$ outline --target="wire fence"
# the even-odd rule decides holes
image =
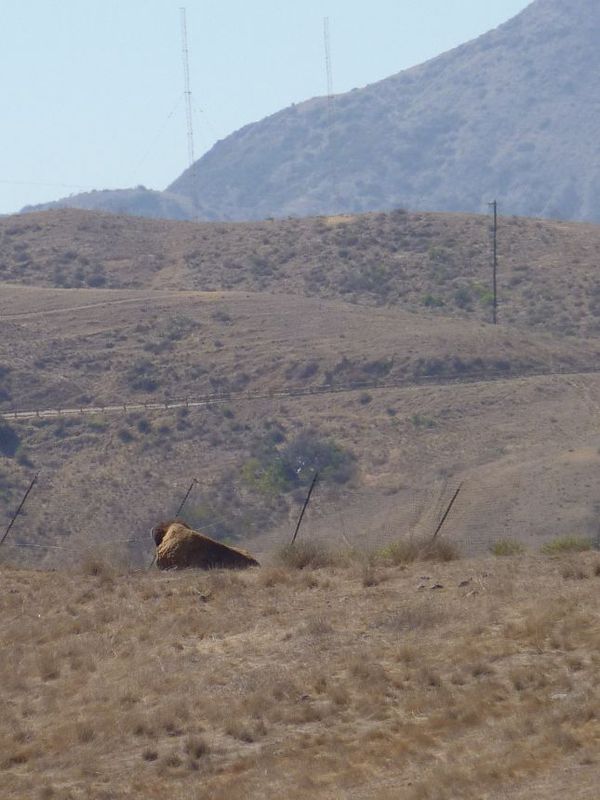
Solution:
[[[466,478],[440,478],[428,485],[407,487],[386,491],[318,483],[302,522],[299,540],[319,542],[333,549],[377,551],[398,540],[413,537],[427,539],[437,535],[450,542],[466,557],[487,554],[493,544],[503,539],[516,539],[535,552],[557,529],[549,530],[546,516],[535,512],[560,492],[549,477],[541,478],[536,491],[529,480],[517,481],[499,492],[495,474],[470,473]],[[155,551],[150,529],[160,521],[174,518],[188,494],[180,517],[209,536],[219,539],[227,522],[225,509],[205,509],[198,524],[197,507],[202,502],[203,478],[190,485],[189,477],[174,483],[154,484],[150,492],[136,481],[118,485],[110,475],[99,477],[95,483],[75,477],[66,483],[43,472],[5,542],[0,547],[0,560],[17,566],[55,569],[97,558],[140,570],[150,566]],[[290,499],[256,533],[231,541],[251,551],[262,562],[268,562],[277,550],[290,543],[307,489]],[[564,532],[578,531],[600,546],[596,504],[591,503],[583,485],[575,485],[567,504],[571,510],[564,522]],[[249,496],[240,478],[233,489],[232,503],[243,507]],[[0,505],[0,539],[15,509]]]
[[[68,483],[53,479],[52,475],[42,473],[27,503],[17,518],[6,541],[0,547],[0,559],[15,565],[48,568],[57,568],[95,558],[102,558],[139,569],[151,563],[154,551],[151,529],[159,521],[175,517],[186,497],[186,503],[179,516],[193,524],[202,498],[203,482],[194,480],[194,484],[165,485],[148,493],[132,483],[127,494],[123,495],[124,486],[114,484],[120,499],[111,501],[112,478],[103,478],[95,484],[74,478]],[[377,549],[404,535],[431,535],[441,516],[454,484],[440,482],[426,491],[402,490],[389,494],[318,483],[306,512],[299,535],[302,540],[317,540],[334,549]],[[261,560],[269,560],[273,553],[290,541],[302,507],[302,491],[297,491],[293,499],[288,496],[285,509],[273,515],[260,533],[233,542],[249,549]],[[223,510],[211,510],[202,514],[202,523],[195,525],[206,535],[218,538],[228,521]],[[4,507],[0,520],[0,536],[10,522],[12,509]],[[234,488],[237,504],[243,506],[248,492],[239,484]]]
[[[199,396],[175,397],[159,401],[123,399],[110,402],[93,401],[87,405],[39,408],[8,408],[0,411],[0,419],[10,420],[55,418],[63,416],[91,416],[103,414],[126,414],[143,411],[159,411],[227,404],[242,403],[272,399],[298,398],[319,395],[336,394],[367,390],[372,391],[390,389],[408,389],[423,385],[447,385],[492,382],[540,377],[573,377],[600,373],[597,365],[575,369],[556,367],[552,370],[532,368],[515,370],[489,367],[482,370],[464,370],[457,374],[427,374],[389,380],[369,380],[296,387],[283,387],[265,392],[225,391]]]

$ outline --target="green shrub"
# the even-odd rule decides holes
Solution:
[[[323,438],[315,431],[304,431],[278,451],[272,435],[267,436],[255,446],[255,455],[242,467],[242,478],[245,484],[256,489],[265,495],[277,495],[308,485],[318,470],[321,481],[330,481],[340,484],[348,482],[355,473],[355,461],[354,456],[330,439]]]
[[[525,552],[525,548],[521,542],[508,538],[501,539],[493,543],[490,548],[490,552],[494,555],[499,557],[506,556],[511,556],[523,554]]]
[[[542,553],[549,555],[559,555],[563,553],[580,552],[584,552],[593,549],[593,542],[590,538],[574,535],[569,535],[557,538],[544,544],[541,549]]]

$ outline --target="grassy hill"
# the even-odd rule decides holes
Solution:
[[[598,395],[595,284],[596,227],[521,220],[501,220],[501,326],[488,325],[487,221],[480,217],[402,214],[222,225],[157,222],[67,211],[1,220],[3,285],[0,297],[0,411],[137,404],[134,410],[5,421],[0,462],[3,520],[7,521],[35,470],[42,469],[40,482],[12,535],[12,545],[70,543],[78,552],[105,539],[121,541],[135,564],[148,559],[148,527],[176,510],[193,476],[199,480],[187,511],[191,520],[224,538],[247,539],[261,553],[288,537],[306,490],[305,479],[290,477],[298,463],[322,464],[329,473],[306,523],[314,535],[377,543],[431,522],[452,486],[464,481],[460,504],[448,522],[448,532],[471,552],[484,550],[513,527],[534,549],[553,535],[595,535]],[[60,550],[14,548],[4,552],[22,562],[57,563]],[[144,408],[208,395],[222,399],[196,408]],[[304,391],[336,393],[299,396]]]
[[[0,602],[0,676],[4,710],[0,722],[0,766],[4,798],[88,799],[169,798],[176,800],[235,800],[245,798],[366,798],[416,800],[479,799],[556,800],[566,795],[583,800],[597,795],[600,703],[597,685],[599,631],[598,556],[589,554],[558,557],[522,557],[393,566],[383,560],[369,564],[337,555],[330,566],[299,571],[286,567],[266,567],[246,574],[122,575],[96,562],[83,573],[56,574],[0,568],[3,590]]]
[[[359,304],[394,306],[435,318],[435,314],[490,320],[489,219],[473,215],[392,213],[234,224],[184,223],[147,220],[68,210],[0,219],[0,278],[3,282],[62,288],[121,288],[259,291],[343,300]],[[501,320],[509,324],[567,334],[597,335],[600,310],[596,255],[600,249],[599,226],[502,217],[499,224],[499,287]]]
[[[66,800],[293,798],[405,798],[409,800],[557,800],[565,795],[593,799],[597,793],[598,691],[598,471],[600,467],[600,341],[595,324],[597,227],[503,219],[501,325],[487,323],[486,221],[480,217],[400,214],[235,225],[166,223],[65,211],[0,220],[0,535],[36,471],[39,480],[0,554],[0,687],[0,768],[3,797]],[[195,478],[184,518],[217,538],[244,542],[264,566],[248,573],[162,574],[148,570],[153,555],[149,527],[174,513]],[[284,553],[315,468],[321,473],[294,557]],[[416,553],[415,543],[432,534],[451,497],[461,490],[433,549]],[[15,419],[13,409],[42,412]],[[489,550],[514,554],[493,560]]]

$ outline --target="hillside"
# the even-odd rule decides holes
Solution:
[[[270,292],[400,308],[434,318],[439,315],[482,320],[490,320],[489,219],[482,216],[450,214],[410,214],[402,212],[247,223],[200,224],[154,221],[66,210],[0,219],[0,281],[10,283],[62,288],[106,288]],[[562,334],[597,335],[600,310],[597,255],[600,249],[600,226],[501,217],[499,224],[499,281],[500,319],[508,324]]]
[[[73,208],[106,212],[114,214],[134,214],[141,217],[155,219],[170,219],[185,220],[194,218],[195,214],[192,204],[185,198],[166,191],[162,192],[151,190],[139,186],[133,189],[125,189],[92,191],[70,196],[61,200],[38,206],[24,207],[23,212],[48,209]]]
[[[222,142],[169,187],[169,191],[194,198],[200,214],[215,219],[256,219],[273,216],[358,212],[397,207],[414,209],[480,212],[496,196],[506,214],[588,220],[600,220],[600,174],[594,144],[600,132],[597,38],[600,31],[600,8],[595,0],[537,0],[516,18],[474,41],[422,65],[365,88],[336,98],[334,128],[328,132],[327,100],[311,100],[243,129]]]
[[[97,562],[82,572],[56,574],[0,568],[3,590],[0,600],[0,681],[3,712],[0,721],[0,765],[3,800],[30,798],[105,800],[110,799],[234,800],[355,798],[359,800],[505,800],[558,800],[564,797],[591,800],[597,796],[600,704],[597,682],[599,635],[598,555],[587,554],[557,558],[533,557],[392,566],[382,561],[370,566],[338,556],[332,566],[298,571],[285,567],[268,567],[240,575],[215,571],[207,575],[120,574]]]
[[[58,564],[69,546],[69,560],[107,540],[136,565],[148,560],[150,525],[175,512],[192,478],[199,480],[186,511],[190,520],[223,538],[241,540],[263,554],[288,538],[306,491],[306,477],[292,477],[280,467],[321,464],[329,477],[320,487],[306,521],[306,534],[373,547],[412,530],[431,530],[450,493],[462,482],[461,498],[446,525],[447,534],[469,553],[481,552],[514,530],[534,550],[554,535],[596,535],[595,472],[598,468],[599,342],[595,334],[597,227],[522,220],[501,220],[501,326],[488,325],[489,306],[482,291],[487,275],[487,221],[474,216],[397,214],[244,224],[199,224],[145,221],[64,210],[0,222],[4,282],[0,296],[0,412],[7,414],[0,440],[0,522],[7,522],[36,469],[43,473],[2,554],[11,562]],[[10,409],[49,411],[44,416],[14,419]],[[460,287],[470,287],[466,304]],[[186,408],[186,397],[200,403]]]
[[[182,197],[198,218],[213,220],[242,220],[338,213],[353,213],[399,207],[422,210],[481,212],[491,198],[497,197],[505,214],[600,221],[600,171],[594,147],[600,133],[600,89],[596,77],[599,65],[597,42],[600,31],[600,8],[595,0],[535,0],[526,10],[502,26],[444,55],[376,83],[336,97],[331,126],[327,98],[316,98],[291,107],[236,132],[220,142],[167,188],[170,198]],[[104,196],[89,196],[65,202],[91,208],[108,209]],[[109,207],[113,211],[147,213],[135,197],[130,205]]]

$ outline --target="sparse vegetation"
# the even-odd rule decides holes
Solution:
[[[158,389],[160,381],[155,365],[150,359],[140,358],[135,361],[127,370],[125,377],[128,385],[132,390],[153,393]]]
[[[490,548],[490,552],[494,555],[500,557],[522,555],[525,551],[524,545],[518,540],[508,538],[504,538],[493,543]]]
[[[542,548],[542,552],[547,555],[560,555],[564,553],[582,552],[591,550],[593,546],[593,542],[590,538],[576,535],[570,535],[556,538],[544,544]]]
[[[459,558],[459,550],[454,543],[442,537],[432,538],[407,537],[391,543],[381,551],[381,556],[395,565],[411,563],[417,561],[448,562]]]
[[[0,455],[10,458],[15,456],[21,444],[21,440],[16,430],[7,423],[0,421]]]
[[[310,541],[299,541],[293,544],[287,545],[280,549],[276,557],[277,563],[289,568],[300,570],[308,568],[315,569],[332,565],[336,561],[340,560],[341,554],[336,557],[333,552],[320,542]]]
[[[141,573],[122,575],[108,564],[64,575],[2,568],[0,680],[5,704],[0,730],[3,800],[19,799],[26,780],[30,797],[86,796],[93,800],[111,796],[245,798],[325,798],[344,790],[417,800],[428,797],[476,797],[505,791],[508,769],[513,796],[528,795],[534,782],[544,785],[544,797],[554,800],[556,769],[563,773],[576,757],[579,768],[569,774],[569,792],[594,794],[596,776],[580,763],[595,758],[590,742],[597,732],[600,707],[595,693],[599,598],[594,581],[577,578],[590,573],[588,555],[571,554],[569,580],[560,581],[554,560],[545,557],[408,564],[403,568],[375,566],[386,580],[365,585],[357,579],[356,560],[344,558],[317,570],[281,565],[241,575],[217,571],[205,575]],[[21,614],[32,594],[37,598],[36,614]]]

